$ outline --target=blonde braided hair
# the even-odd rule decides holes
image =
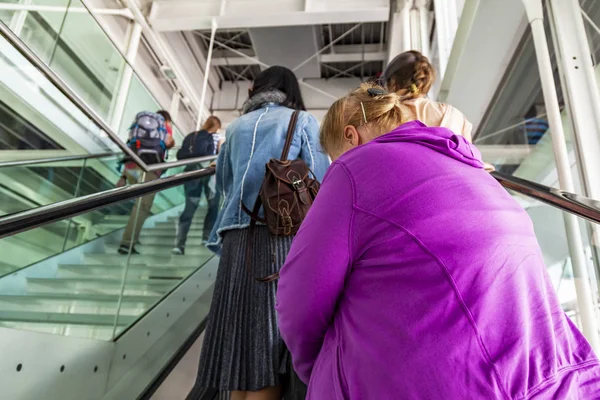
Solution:
[[[381,87],[371,83],[364,83],[359,87],[346,96],[338,100],[330,107],[321,124],[320,137],[321,146],[329,155],[340,149],[344,140],[344,128],[349,125],[356,127],[368,125],[375,138],[391,131],[404,122],[403,114],[401,109],[400,98],[396,93],[389,93]],[[375,95],[369,93],[369,89],[375,89],[381,92]]]

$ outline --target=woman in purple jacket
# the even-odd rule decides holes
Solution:
[[[332,106],[322,123],[321,142],[333,160],[316,201],[296,237],[281,274],[277,298],[280,329],[301,379],[309,383],[309,399],[436,399],[600,399],[600,363],[587,341],[562,311],[546,270],[529,216],[484,169],[478,150],[464,139],[445,128],[427,127],[419,121],[403,121],[398,95],[364,85]]]

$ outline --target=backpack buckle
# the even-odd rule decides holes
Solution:
[[[284,235],[288,236],[291,234],[293,226],[293,222],[288,209],[286,208],[279,208],[280,220],[280,225],[283,229],[284,233]]]
[[[288,215],[286,215],[282,217],[281,223],[284,230],[284,235],[289,236],[291,233],[293,225],[292,218]]]
[[[303,180],[298,179],[292,182],[292,187],[293,185],[294,189],[299,190],[305,188],[305,184]]]

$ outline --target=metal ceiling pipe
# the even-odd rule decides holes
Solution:
[[[211,34],[207,57],[203,84],[201,94],[200,104],[203,105],[205,101],[207,88],[211,65],[212,56],[217,28],[217,23],[215,18],[213,18],[212,23]],[[202,124],[203,108],[200,108],[197,119],[196,124],[196,131],[200,130]],[[223,0],[222,5],[225,3]]]

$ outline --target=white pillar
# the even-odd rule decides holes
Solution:
[[[427,1],[423,0],[419,0],[419,4],[418,7],[419,11],[420,41],[420,50],[426,57],[431,58],[430,51],[430,40],[429,42],[430,34],[430,24],[429,11],[427,7]]]
[[[169,112],[173,121],[177,121],[180,107],[181,100],[181,96],[179,92],[174,92],[172,96]]]
[[[196,131],[200,130],[202,124],[205,105],[206,94],[208,83],[211,65],[214,42],[215,37],[217,28],[217,23],[215,18],[213,18],[212,21],[211,35],[210,40],[204,74],[204,79],[203,83],[197,120],[196,125]]]
[[[600,199],[600,181],[598,177],[600,170],[600,95],[592,61],[590,49],[578,0],[548,0],[550,21],[556,31],[556,46],[558,55],[557,59],[564,83],[563,87],[566,104],[572,124],[579,171],[582,181],[585,195],[594,199]]]
[[[389,25],[388,54],[388,62],[395,58],[398,54],[411,49],[410,13],[409,4],[403,0],[399,0],[391,6],[394,7],[391,16]]]
[[[534,43],[547,116],[552,136],[552,143],[557,169],[560,188],[565,191],[574,192],[574,186],[568,156],[568,152],[563,128],[551,61],[544,26],[542,0],[523,0],[531,29]],[[578,308],[581,318],[581,324],[583,333],[596,352],[600,351],[600,341],[591,288],[586,263],[586,259],[578,220],[574,215],[564,212],[563,214],[568,245],[574,274]]]
[[[122,120],[131,82],[133,75],[133,70],[131,66],[134,64],[138,51],[142,33],[142,26],[138,23],[134,21],[131,26],[131,33],[130,33],[125,57],[127,61],[124,66],[116,96],[113,105],[113,110],[110,125],[115,132],[120,133],[119,130]]]
[[[418,50],[426,56],[430,57],[429,30],[429,12],[426,6],[426,0],[398,0],[395,4],[395,8],[390,20],[389,41],[389,49],[388,62],[401,53],[410,50]]]
[[[446,69],[456,33],[458,26],[458,18],[456,1],[451,0],[434,0],[434,8],[436,28],[437,42],[439,62],[438,80],[442,80]]]

